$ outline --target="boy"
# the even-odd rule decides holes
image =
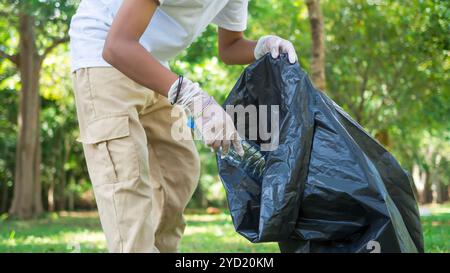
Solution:
[[[270,52],[275,59],[281,52],[288,53],[290,61],[294,63],[298,59],[291,43],[276,36],[263,36],[257,42],[243,38],[243,32],[246,28],[248,0],[83,0],[72,20],[70,29],[72,66],[80,133],[90,177],[93,185],[102,225],[110,252],[175,252],[184,230],[183,212],[197,184],[199,175],[199,158],[192,139],[175,140],[171,134],[171,128],[175,121],[171,114],[176,104],[190,112],[200,130],[205,144],[226,154],[231,146],[239,153],[243,153],[238,135],[231,119],[212,97],[208,96],[197,84],[170,71],[167,62],[192,43],[210,23],[218,24],[219,56],[226,64],[247,64]]]

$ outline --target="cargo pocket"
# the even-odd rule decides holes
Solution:
[[[83,144],[85,148],[86,158],[91,179],[94,186],[131,180],[139,177],[139,165],[136,146],[130,134],[128,113],[119,115],[102,117],[89,122],[85,131],[85,135],[81,136],[80,140]]]

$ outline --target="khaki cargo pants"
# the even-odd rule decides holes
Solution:
[[[178,141],[171,137],[171,128],[177,119],[171,115],[173,107],[165,98],[131,80],[116,69],[108,67],[80,69],[73,73],[77,113],[80,129],[80,140],[83,144],[84,152],[99,212],[101,222],[110,252],[176,252],[185,227],[183,212],[197,185],[199,176],[199,157],[191,137],[186,136],[185,140]]]

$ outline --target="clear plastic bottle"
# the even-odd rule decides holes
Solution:
[[[231,147],[228,154],[222,158],[227,161],[230,165],[243,169],[249,176],[256,179],[260,179],[264,171],[265,164],[265,160],[264,156],[260,151],[245,140],[242,140],[241,143],[244,150],[244,156],[240,157],[232,147]]]
[[[241,140],[241,143],[244,150],[244,154],[241,158],[234,149],[233,146],[231,146],[227,155],[223,156],[219,152],[219,156],[233,166],[243,169],[248,175],[255,179],[260,179],[263,173],[265,166],[265,158],[263,154],[259,150],[253,146],[246,140]],[[202,137],[194,121],[191,116],[188,116],[188,121],[187,123],[188,127],[192,129],[197,139]]]

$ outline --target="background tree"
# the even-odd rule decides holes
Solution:
[[[307,0],[306,2],[308,9],[309,19],[311,30],[312,47],[311,52],[312,52],[311,65],[311,76],[314,83],[317,88],[321,90],[326,90],[325,65],[325,41],[324,24],[324,20],[322,12],[320,5],[320,0]]]
[[[40,111],[39,82],[42,63],[55,47],[68,41],[67,31],[68,27],[68,21],[73,13],[75,7],[72,1],[40,1],[35,0],[31,1],[1,1],[2,11],[8,16],[3,16],[3,20],[7,20],[8,30],[4,30],[12,36],[18,38],[18,45],[4,43],[0,49],[0,55],[15,64],[20,74],[21,91],[20,92],[18,122],[18,134],[17,138],[14,183],[14,195],[10,210],[11,215],[20,218],[29,218],[37,215],[42,212],[40,173],[41,150],[40,143]]]

